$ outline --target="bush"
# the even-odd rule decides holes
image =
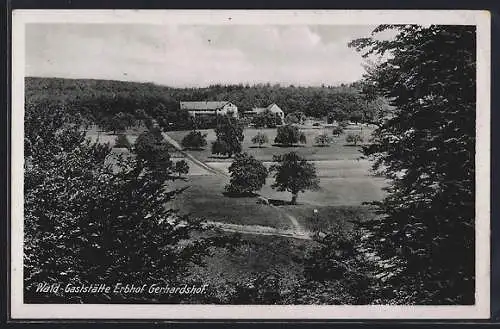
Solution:
[[[173,170],[175,172],[180,176],[183,174],[187,174],[189,171],[189,166],[185,160],[180,160],[176,162],[175,163]]]
[[[131,145],[126,136],[127,135],[121,134],[117,136],[115,142],[115,148],[125,148],[129,149]]]
[[[260,147],[264,144],[268,143],[268,138],[266,134],[264,133],[259,132],[251,140],[253,144],[259,144],[259,148]]]
[[[254,193],[255,191],[260,190],[265,183],[268,175],[268,171],[261,161],[256,160],[254,157],[245,153],[240,153],[235,156],[235,159],[229,168],[229,171],[231,176],[230,183],[225,188],[226,192],[231,194],[246,195]]]
[[[194,130],[190,132],[182,139],[181,143],[184,148],[189,149],[199,149],[207,145],[206,136],[206,134],[203,134],[199,131]]]
[[[228,150],[229,148],[225,141],[217,140],[213,142],[212,143],[211,148],[211,152],[212,154],[225,155],[229,157],[231,156],[227,154],[230,152]]]
[[[275,143],[280,144],[287,146],[291,146],[299,142],[305,144],[306,142],[306,138],[305,134],[298,129],[298,127],[290,125],[286,125],[278,128],[277,135],[274,141]]]
[[[338,126],[333,128],[332,133],[333,136],[337,136],[337,137],[341,135],[344,131],[344,129],[340,126]]]
[[[361,135],[360,134],[356,134],[350,133],[346,136],[346,142],[350,144],[352,144],[356,146],[358,143],[359,142],[363,142],[363,139]]]
[[[289,113],[285,118],[285,123],[288,124],[296,124],[300,123],[300,119],[296,114],[292,113]]]
[[[319,146],[329,146],[329,144],[331,141],[330,137],[326,134],[321,134],[315,137],[315,144]]]

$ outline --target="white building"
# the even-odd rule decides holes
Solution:
[[[280,107],[277,104],[273,103],[272,104],[264,108],[254,108],[250,111],[245,112],[245,114],[252,117],[266,111],[270,111],[271,113],[275,114],[280,118],[282,123],[284,122],[284,113]]]
[[[229,114],[234,117],[238,117],[238,110],[237,106],[232,103],[228,101],[180,101],[180,110],[187,110],[191,116],[204,115],[224,115]]]

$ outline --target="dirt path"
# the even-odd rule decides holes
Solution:
[[[184,150],[181,145],[167,134],[168,133],[162,133],[162,134],[166,141],[179,151],[182,154],[186,157],[190,159],[193,163],[212,173],[221,175],[227,178],[229,177],[226,173],[222,171],[212,167],[201,161],[188,152],[184,151]]]
[[[218,222],[205,222],[209,225],[224,231],[229,232],[249,234],[287,237],[305,240],[313,240],[309,233],[305,232],[298,232],[295,230],[282,230],[270,227],[265,226],[249,225],[242,225],[226,223]]]
[[[299,234],[306,234],[306,232],[303,228],[299,223],[295,217],[282,209],[280,209],[278,207],[272,206],[278,209],[280,211],[289,219],[293,226],[296,233],[297,232]]]
[[[265,235],[271,235],[292,237],[302,239],[311,239],[308,232],[301,226],[295,217],[287,212],[283,209],[270,204],[268,206],[272,207],[289,219],[292,225],[293,229],[292,231],[279,230],[269,227],[229,224],[217,222],[210,222],[213,224],[220,227],[222,230],[235,232]],[[184,151],[181,145],[167,134],[168,133],[162,132],[163,136],[168,143],[169,143],[186,157],[190,159],[195,164],[210,172],[229,178],[229,175],[223,170],[218,169],[208,165],[204,162],[198,159],[188,152]]]

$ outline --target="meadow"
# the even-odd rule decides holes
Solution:
[[[178,209],[180,213],[202,218],[207,221],[243,225],[270,227],[281,230],[290,230],[294,228],[288,216],[292,216],[306,230],[327,229],[341,223],[345,226],[351,220],[357,220],[371,216],[370,210],[362,203],[382,199],[384,195],[383,189],[387,183],[383,178],[375,177],[370,171],[371,164],[368,160],[360,159],[360,146],[345,145],[345,137],[348,132],[362,133],[365,142],[369,140],[372,129],[367,127],[350,127],[340,136],[332,138],[332,143],[327,147],[314,146],[314,137],[324,133],[331,135],[331,128],[310,127],[302,130],[306,135],[307,143],[296,147],[282,147],[273,145],[272,141],[276,135],[276,129],[257,129],[247,128],[244,132],[245,138],[242,144],[243,151],[250,153],[269,167],[272,163],[272,155],[295,151],[310,161],[315,165],[320,182],[320,190],[299,193],[298,205],[289,205],[291,193],[277,191],[271,187],[274,180],[271,174],[258,194],[272,202],[273,206],[258,203],[258,197],[230,197],[224,194],[224,187],[229,181],[229,167],[233,159],[212,156],[209,145],[203,150],[188,152],[211,167],[218,170],[220,175],[205,169],[171,148],[172,160],[177,161],[181,159],[186,160],[190,168],[188,175],[182,180],[178,180],[168,183],[168,189],[187,188],[172,202],[172,207]],[[114,145],[116,135],[98,131],[94,128],[86,132],[90,139]],[[252,144],[251,138],[259,132],[265,133],[271,142],[260,148]],[[141,131],[131,129],[125,132],[130,143],[134,143]],[[167,134],[180,143],[188,131],[174,131]],[[208,145],[215,139],[215,132],[211,129],[202,131],[207,134]],[[114,153],[123,153],[127,150],[114,148]]]
[[[348,129],[339,137],[335,138],[329,147],[314,146],[314,137],[323,133],[331,133],[330,129],[315,128],[301,129],[307,135],[307,144],[296,147],[281,147],[268,144],[267,147],[257,148],[249,140],[259,132],[265,132],[271,141],[276,136],[276,129],[244,129],[245,139],[242,145],[244,151],[253,155],[268,167],[272,164],[272,155],[295,151],[303,156],[315,165],[320,182],[320,189],[299,194],[298,205],[288,205],[292,195],[287,191],[280,192],[271,187],[274,181],[272,174],[268,177],[265,184],[258,194],[272,202],[273,206],[258,203],[258,197],[229,197],[224,194],[224,187],[229,181],[229,167],[233,158],[218,158],[211,155],[208,147],[201,151],[188,151],[211,167],[216,169],[223,175],[218,175],[208,172],[201,176],[189,174],[186,181],[173,182],[174,187],[190,187],[176,198],[175,205],[181,212],[204,218],[209,221],[215,221],[233,224],[267,226],[279,229],[293,229],[293,225],[288,216],[292,216],[306,230],[331,228],[339,222],[346,222],[371,217],[372,211],[362,203],[383,199],[386,182],[383,178],[374,176],[370,171],[371,165],[368,160],[360,159],[360,146],[345,146],[345,135],[352,131],[362,133],[366,142],[370,137],[371,129],[364,127],[361,129]],[[169,136],[180,142],[186,132],[168,132]],[[213,130],[205,130],[209,144],[215,137]]]
[[[347,128],[343,134],[337,137],[332,136],[332,128],[324,128],[320,127],[301,129],[305,134],[307,142],[306,144],[299,144],[293,147],[283,147],[274,144],[274,138],[276,137],[277,129],[265,128],[261,129],[249,128],[244,129],[244,139],[242,143],[242,150],[252,155],[257,159],[263,161],[272,161],[273,155],[283,154],[294,151],[309,160],[354,160],[360,158],[359,146],[346,145],[345,137],[347,133],[358,133],[362,135],[364,141],[368,141],[373,130],[372,127],[351,126]],[[191,151],[189,152],[202,161],[224,161],[231,162],[232,159],[211,154],[210,144],[217,139],[213,129],[199,130],[206,135],[208,145],[204,149]],[[261,147],[254,145],[251,141],[254,136],[259,132],[267,135],[269,142]],[[315,137],[321,134],[326,134],[332,138],[332,143],[328,146],[317,146],[314,141]],[[167,134],[180,144],[183,138],[187,135],[188,131],[171,131]]]

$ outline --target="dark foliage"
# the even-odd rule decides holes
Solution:
[[[364,99],[362,86],[358,84],[335,86],[301,87],[260,84],[251,86],[237,85],[215,85],[204,88],[173,88],[147,83],[139,83],[103,80],[95,80],[48,78],[31,78],[26,78],[26,101],[39,104],[46,102],[55,105],[71,105],[65,108],[72,113],[79,112],[89,122],[95,123],[108,130],[119,130],[140,120],[146,122],[151,119],[155,120],[163,130],[209,129],[216,127],[216,119],[212,117],[196,117],[194,122],[187,112],[179,109],[179,101],[220,100],[230,101],[238,106],[240,112],[251,110],[255,106],[266,106],[272,103],[278,104],[286,114],[297,113],[295,123],[299,122],[304,115],[321,118],[331,113],[337,121],[348,119],[353,112],[363,112],[365,119],[371,110]]]
[[[475,119],[476,97],[476,36],[474,26],[423,26],[407,25],[402,26],[379,26],[376,32],[392,29],[398,33],[393,40],[383,41],[369,38],[357,39],[350,44],[366,54],[382,55],[388,52],[393,55],[366,74],[366,82],[373,90],[389,99],[395,108],[392,116],[387,118],[375,132],[373,141],[363,149],[364,154],[375,161],[374,169],[391,180],[388,195],[382,202],[375,203],[382,215],[364,225],[371,233],[371,238],[366,241],[365,247],[381,257],[380,274],[387,286],[394,290],[393,301],[399,303],[440,304],[474,304],[475,239]]]
[[[276,113],[272,113],[271,111],[267,110],[256,115],[252,118],[252,122],[256,128],[274,128],[278,125],[282,124],[281,119]]]
[[[117,136],[116,139],[114,147],[119,148],[127,148],[127,149],[131,147],[131,145],[126,136],[127,135],[121,134]]]
[[[217,126],[215,129],[215,133],[217,137],[216,141],[212,145],[212,153],[215,154],[226,155],[227,157],[231,157],[234,154],[240,153],[242,149],[241,143],[244,139],[243,130],[243,126],[234,118],[230,116],[219,116]]]
[[[275,143],[280,144],[284,146],[292,146],[298,142],[302,143],[306,143],[306,137],[304,133],[300,131],[298,127],[293,125],[286,125],[284,126],[278,127],[277,131],[277,135],[274,140]]]
[[[348,133],[346,137],[346,142],[355,146],[360,142],[363,142],[363,139],[361,135],[357,133]]]
[[[191,232],[202,229],[198,221],[177,215],[168,205],[170,200],[181,191],[164,189],[170,176],[163,174],[170,170],[170,161],[162,161],[162,175],[155,173],[157,160],[169,159],[163,155],[113,156],[109,146],[93,143],[87,140],[79,129],[82,122],[75,122],[75,117],[66,115],[67,109],[41,107],[28,103],[26,107],[25,126],[25,146],[24,261],[24,272],[25,302],[55,302],[94,303],[124,301],[155,301],[155,297],[148,294],[104,294],[66,293],[63,288],[69,283],[76,286],[102,283],[112,286],[117,283],[173,284],[180,281],[190,263],[198,262],[207,249],[206,243],[191,237]],[[139,144],[152,153],[162,153],[163,149],[157,146],[157,135],[148,133]],[[57,293],[35,293],[38,283],[62,283]],[[157,301],[179,302],[170,295],[158,296]]]
[[[274,155],[272,160],[278,164],[274,164],[270,167],[270,171],[274,173],[275,182],[271,186],[279,191],[288,191],[292,193],[292,197],[291,204],[296,204],[297,197],[299,192],[304,192],[307,190],[314,190],[319,188],[319,179],[317,178],[315,165],[308,162],[294,152],[290,152],[282,155]]]
[[[181,143],[184,148],[189,149],[200,149],[207,145],[206,136],[208,135],[204,134],[203,135],[200,131],[192,130],[194,131],[190,131],[182,140]]]
[[[261,161],[256,160],[254,157],[246,153],[240,153],[236,155],[234,160],[229,168],[229,172],[231,176],[229,184],[225,188],[226,192],[233,195],[251,195],[256,191],[260,190],[265,183],[268,175],[268,171]]]

